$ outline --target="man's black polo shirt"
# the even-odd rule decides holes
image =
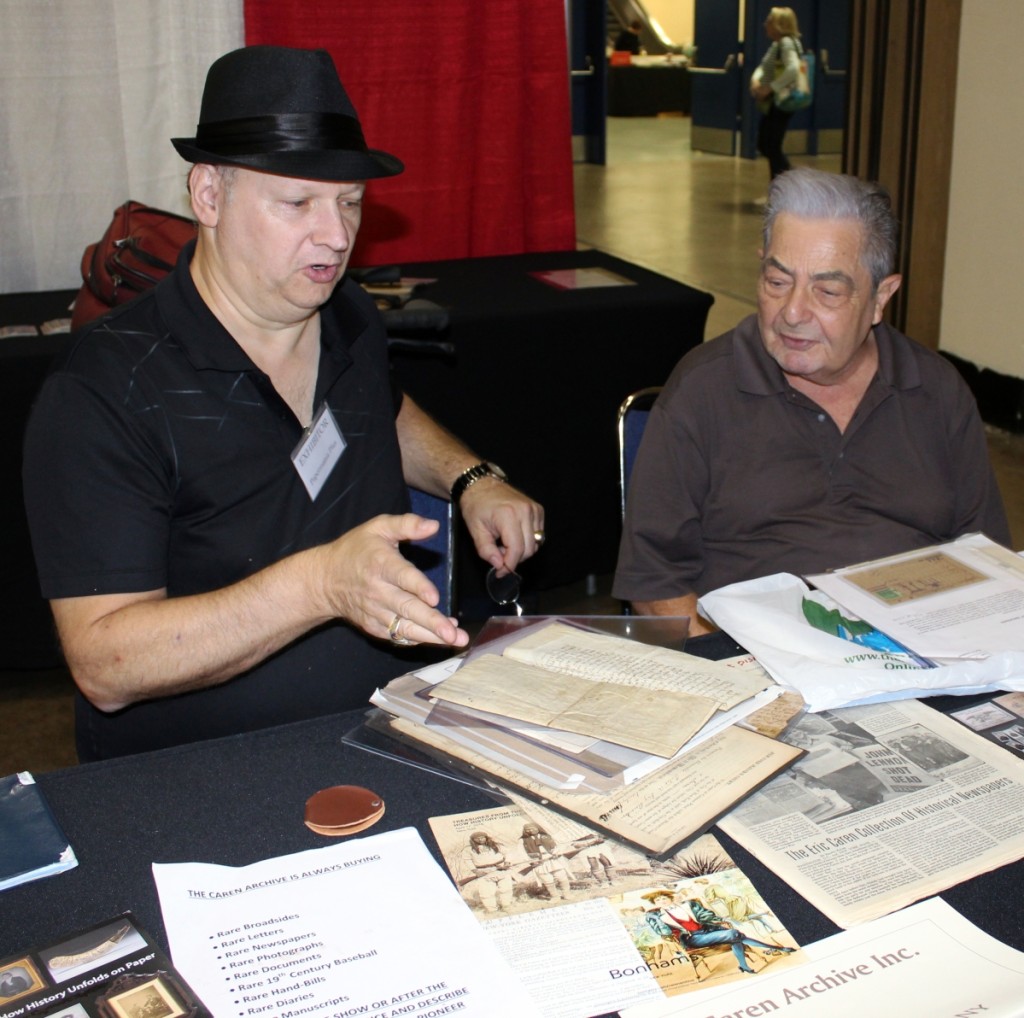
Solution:
[[[262,373],[206,307],[189,276],[190,244],[173,272],[153,290],[85,328],[43,386],[28,426],[25,449],[26,503],[43,596],[53,598],[166,589],[171,597],[218,590],[292,553],[327,542],[376,514],[406,511],[407,499],[395,426],[395,396],[389,381],[386,336],[373,303],[354,282],[344,281],[321,313],[321,353],[314,409],[328,403],[347,445],[315,502],[310,499],[289,457],[302,435],[302,426]],[[220,686],[131,706],[111,716],[78,699],[78,740],[81,759],[122,754],[349,709],[365,703],[373,688],[411,666],[391,648],[340,623],[323,626],[246,673]]]

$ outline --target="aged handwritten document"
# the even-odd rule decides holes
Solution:
[[[753,661],[712,662],[671,649],[544,619],[462,658],[394,679],[370,699],[381,711],[367,724],[426,753],[445,766],[480,777],[554,808],[658,856],[709,827],[717,817],[802,755],[804,751],[737,724],[782,692]],[[768,731],[781,723],[775,717],[766,722]]]
[[[547,671],[506,656],[486,655],[474,659],[431,692],[437,699],[544,726],[598,738],[665,757],[673,756],[705,723],[718,708],[715,701],[703,696],[597,681]]]
[[[772,685],[764,673],[737,669],[680,652],[603,634],[591,633],[560,623],[552,623],[506,646],[502,654],[476,655],[431,691],[436,699],[498,716],[600,739],[663,757],[674,756],[718,711],[728,711]]]
[[[659,856],[670,851],[687,839],[708,829],[722,813],[803,755],[803,750],[733,726],[639,781],[605,793],[566,791],[526,777],[520,769],[499,764],[457,742],[440,730],[397,717],[390,720],[394,731],[452,757],[533,799],[570,813],[589,825]]]
[[[679,651],[640,643],[632,640],[602,633],[592,633],[555,621],[532,632],[505,647],[505,655],[549,671],[654,690],[671,690],[708,697],[717,701],[720,709],[726,710],[749,698],[770,684],[770,680],[761,672],[731,668],[725,663],[712,661]]]

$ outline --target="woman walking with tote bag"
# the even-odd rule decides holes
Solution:
[[[780,108],[777,101],[780,95],[789,91],[796,82],[800,72],[800,61],[803,51],[796,14],[790,7],[772,7],[764,23],[766,33],[772,42],[760,64],[752,74],[750,88],[751,95],[757,100],[762,113],[757,140],[758,151],[768,159],[771,179],[790,168],[790,163],[783,151],[784,137],[792,114]]]

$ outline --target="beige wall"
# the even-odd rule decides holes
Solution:
[[[1024,4],[1019,0],[963,0],[954,133],[951,190],[939,347],[980,367],[1024,379],[1024,112],[1024,90],[1021,86],[1020,41],[1024,34]]]
[[[692,45],[694,41],[694,12],[695,0],[643,0],[647,12],[659,22],[671,41],[678,45]],[[737,39],[741,39],[743,34],[745,0],[737,0]]]
[[[689,45],[693,44],[694,0],[643,0],[645,8],[650,16],[658,21],[668,38],[676,45]]]

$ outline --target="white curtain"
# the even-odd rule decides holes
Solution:
[[[0,293],[72,288],[80,284],[79,264],[84,247],[104,233],[114,208],[130,198],[180,213],[187,213],[185,181],[187,166],[168,141],[173,136],[194,137],[206,69],[215,57],[244,43],[242,0],[0,0]]]

